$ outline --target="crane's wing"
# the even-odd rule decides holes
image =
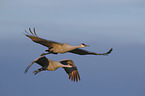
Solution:
[[[69,76],[69,80],[70,78],[72,82],[73,81],[76,82],[74,81],[78,82],[79,79],[80,81],[80,76],[76,66],[75,65],[72,60],[68,59],[69,60],[63,60],[59,62],[65,65],[69,65],[68,64],[72,66],[71,68],[63,67],[66,72]]]
[[[29,34],[25,29],[26,34],[27,32],[26,36],[30,38],[30,39],[36,43],[38,43],[45,46],[49,48],[51,48],[56,45],[60,44],[62,44],[57,42],[44,39],[38,37],[35,31],[35,27],[34,29],[34,33],[32,32],[30,28],[29,29],[29,30],[31,34]]]
[[[26,68],[24,73],[28,73],[27,72],[31,66],[35,63],[39,64],[41,66],[49,65],[49,63],[48,59],[44,56],[41,56],[39,57],[33,61],[32,62],[27,68]]]
[[[41,66],[48,66],[49,64],[49,60],[44,56],[39,56],[41,57],[37,58],[38,59],[34,62],[40,65]]]
[[[81,49],[78,48],[70,51],[69,52],[81,55],[105,55],[110,54],[113,49],[111,48],[108,52],[104,53],[99,53],[91,52]]]

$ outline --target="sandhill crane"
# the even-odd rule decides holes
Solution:
[[[43,66],[41,68],[33,72],[35,75],[40,72],[44,70],[53,71],[54,71],[59,68],[61,67],[64,68],[64,69],[69,76],[69,79],[71,79],[71,81],[78,82],[79,79],[80,81],[80,76],[76,66],[75,65],[72,60],[69,59],[57,61],[52,61],[48,59],[44,56],[41,56],[39,57],[33,61],[32,62],[27,68],[26,68],[24,73],[27,73],[28,69],[35,63],[40,64],[38,65]]]
[[[32,32],[30,28],[29,29],[29,30],[31,34],[29,34],[25,29],[26,34],[27,32],[26,36],[30,38],[33,42],[38,43],[44,46],[48,47],[48,50],[45,50],[49,53],[42,53],[41,56],[44,55],[50,54],[50,53],[54,54],[63,53],[70,52],[75,54],[84,55],[106,55],[110,53],[112,53],[110,52],[114,49],[111,48],[108,52],[104,53],[100,53],[90,52],[79,48],[87,47],[89,45],[86,45],[83,43],[77,46],[73,46],[69,44],[65,43],[59,43],[54,41],[43,39],[38,37],[35,31],[35,27],[34,29],[34,33]]]

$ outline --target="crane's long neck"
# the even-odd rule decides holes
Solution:
[[[74,47],[78,48],[83,48],[85,46],[80,45],[78,45]]]
[[[71,68],[73,66],[68,65],[64,65],[62,64],[58,61],[51,61],[51,62],[48,67],[47,69],[50,71],[53,71],[61,67],[67,67]]]
[[[71,50],[79,48],[82,48],[82,46],[80,45],[76,46],[72,46],[66,47],[70,50],[71,48]]]
[[[79,45],[75,46],[73,46],[71,47],[72,51],[74,49],[80,48],[83,48],[85,46]]]
[[[60,54],[62,52],[63,53],[73,50],[78,48],[82,48],[83,46],[80,45],[74,46],[67,44],[63,44],[65,45],[61,48],[61,52],[60,50],[59,48]]]

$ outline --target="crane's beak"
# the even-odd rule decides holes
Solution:
[[[91,47],[89,45],[85,45],[87,47]]]

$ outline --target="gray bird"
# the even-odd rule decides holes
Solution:
[[[80,55],[106,55],[110,53],[112,53],[110,52],[114,49],[111,48],[108,52],[104,53],[100,53],[90,52],[79,48],[87,47],[89,45],[86,45],[83,43],[77,46],[73,46],[69,44],[65,43],[59,43],[54,41],[43,39],[37,36],[36,32],[35,31],[35,27],[34,29],[34,33],[32,32],[30,28],[29,29],[29,30],[31,34],[29,34],[25,29],[26,34],[27,32],[26,36],[30,38],[30,39],[36,43],[38,43],[44,46],[48,47],[48,50],[45,50],[49,53],[42,53],[41,56],[44,55],[51,54],[51,53],[53,54],[64,53],[68,52]]]
[[[79,79],[80,81],[80,76],[76,66],[75,65],[72,60],[69,59],[57,61],[52,61],[48,59],[44,56],[41,56],[39,57],[33,61],[32,62],[27,68],[26,68],[24,73],[27,73],[28,69],[35,63],[40,64],[38,65],[43,66],[41,68],[33,72],[35,75],[40,72],[44,70],[53,71],[54,71],[59,68],[62,67],[66,72],[69,76],[69,79],[71,79],[71,81],[78,82]]]

